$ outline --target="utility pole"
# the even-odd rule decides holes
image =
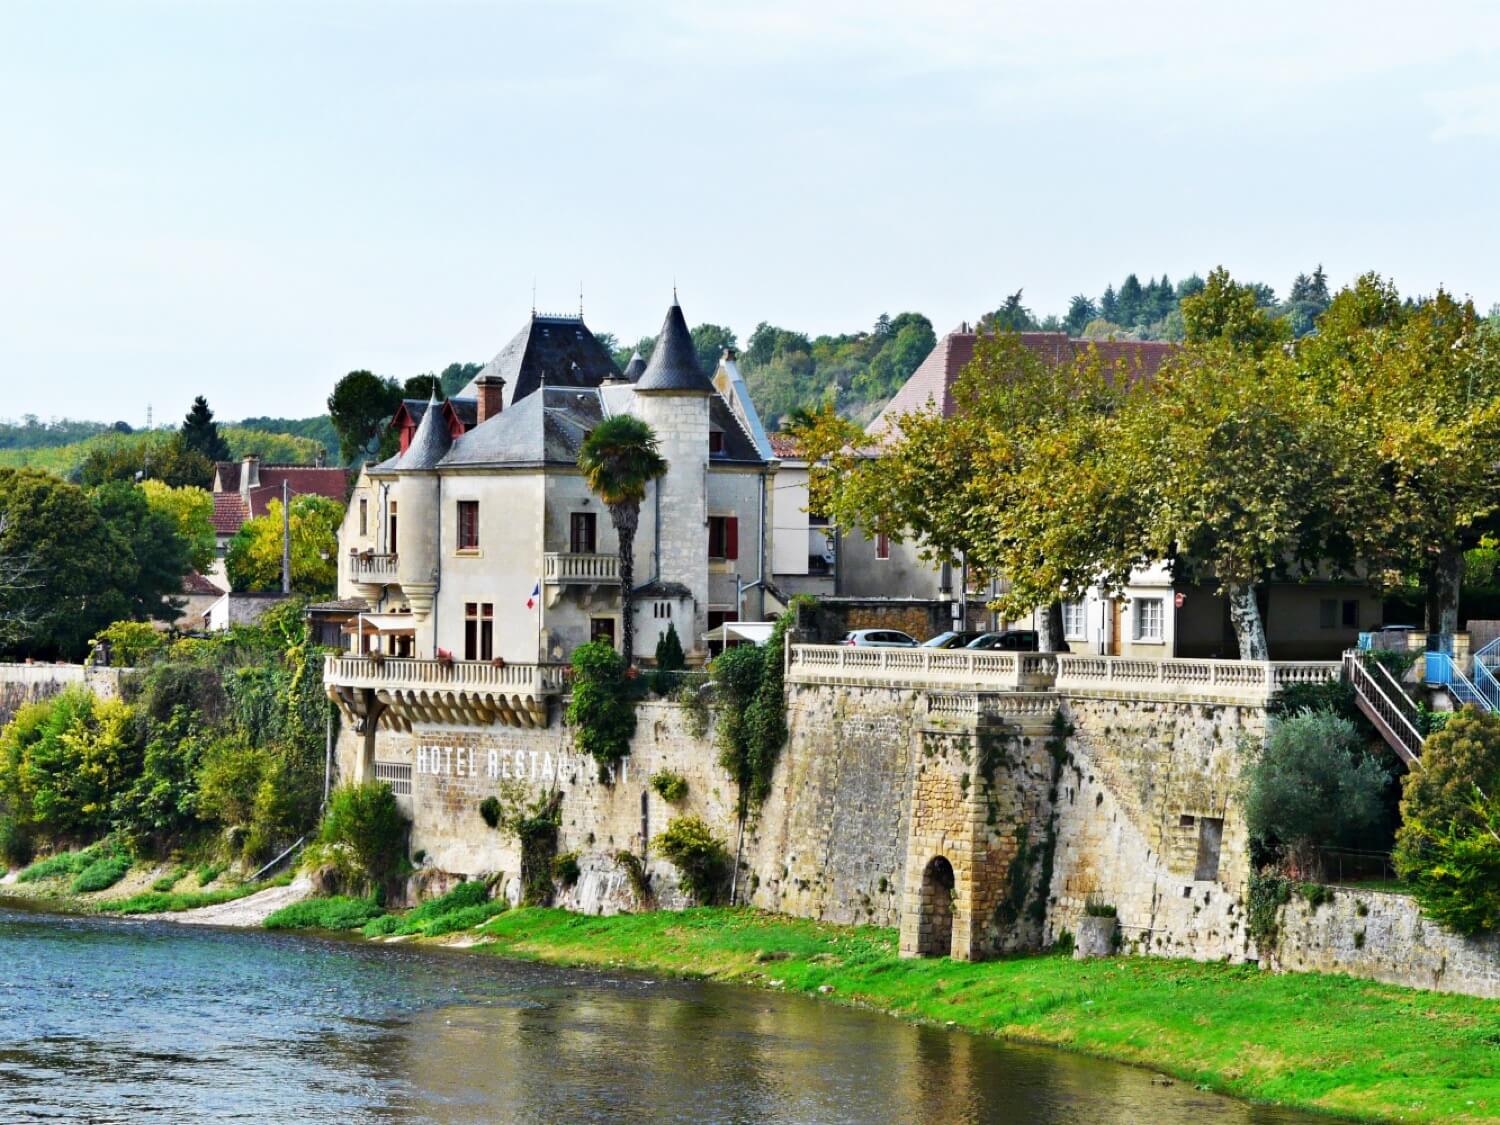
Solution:
[[[291,590],[290,578],[291,574],[289,523],[289,481],[283,480],[283,528],[282,561],[282,594],[290,594]]]

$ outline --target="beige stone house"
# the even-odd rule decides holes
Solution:
[[[670,468],[648,489],[635,542],[635,653],[650,659],[659,636],[673,626],[691,660],[706,656],[705,635],[722,621],[764,616],[774,460],[729,355],[719,389],[699,367],[681,309],[673,303],[648,363],[636,357],[622,373],[579,317],[534,315],[474,381],[445,403],[406,403],[396,417],[402,446],[395,456],[360,472],[340,534],[339,605],[366,607],[349,615],[350,649],[406,658],[486,665],[548,665],[566,661],[578,645],[601,637],[619,645],[623,630],[617,536],[608,511],[589,490],[575,463],[587,434],[606,417],[632,413],[651,423]]]

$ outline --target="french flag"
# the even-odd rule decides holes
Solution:
[[[527,609],[535,608],[540,594],[540,583],[538,582],[528,598],[526,604]]]

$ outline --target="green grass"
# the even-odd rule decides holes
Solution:
[[[487,900],[487,885],[479,880],[459,884],[448,893],[425,903],[403,914],[382,916],[371,919],[362,929],[366,937],[416,935],[433,937],[473,927],[506,910],[508,904],[502,900]]]
[[[179,866],[172,871],[156,879],[152,884],[151,889],[156,892],[169,892],[185,877],[189,869],[184,866]]]
[[[23,870],[17,877],[19,882],[36,882],[52,878],[77,876],[97,858],[97,852],[92,848],[81,851],[60,853],[34,863]]]
[[[131,868],[132,862],[128,856],[115,854],[97,859],[84,868],[73,881],[70,890],[76,894],[97,892],[108,888],[119,882]]]
[[[1410,990],[1326,974],[1273,974],[1251,967],[1139,957],[1075,962],[1060,956],[1038,956],[979,963],[898,959],[894,930],[836,926],[736,909],[701,909],[599,918],[540,908],[506,912],[482,927],[488,953],[567,964],[622,966],[813,993],[829,985],[832,999],[876,1008],[906,1018],[1079,1051],[1168,1072],[1181,1080],[1239,1096],[1332,1113],[1382,1120],[1476,1122],[1500,1118],[1500,1002]]]
[[[197,879],[200,887],[205,887],[214,882],[225,871],[225,865],[221,863],[209,863],[201,866],[197,869]]]
[[[186,892],[172,892],[150,891],[110,902],[98,903],[96,908],[102,912],[133,914],[177,912],[234,901],[270,887],[287,885],[291,880],[291,874],[285,874],[277,878],[260,883],[251,883],[210,891]]]
[[[335,896],[326,898],[312,898],[291,904],[271,914],[264,922],[265,927],[271,929],[304,929],[349,930],[361,928],[372,919],[382,914],[382,908],[372,898],[356,898],[345,896]]]

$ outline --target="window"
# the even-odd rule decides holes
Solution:
[[[366,537],[368,533],[368,502],[367,498],[362,497],[359,502],[359,536]]]
[[[493,658],[493,603],[465,603],[465,659],[470,661],[479,660],[488,661]]]
[[[709,450],[710,454],[722,454],[725,450],[723,431],[711,430],[709,434]]]
[[[1338,608],[1337,599],[1321,599],[1319,605],[1319,624],[1321,629],[1332,629],[1336,627]]]
[[[597,545],[596,534],[596,514],[591,512],[575,512],[570,515],[570,551],[574,554],[595,554]]]
[[[877,533],[875,543],[875,558],[878,560],[889,560],[890,556],[890,541],[888,536],[883,533]]]
[[[471,500],[459,500],[457,504],[457,550],[477,550],[479,546],[479,502]]]
[[[1343,601],[1342,610],[1342,624],[1345,629],[1357,629],[1359,620],[1359,602],[1355,599],[1349,599]]]
[[[391,501],[389,507],[387,552],[391,554],[397,554],[397,528],[398,524],[397,515],[397,505],[396,501]]]
[[[672,606],[670,601],[662,601],[653,603],[653,615],[656,619],[667,620],[671,618],[672,614]]]
[[[738,521],[736,517],[718,516],[710,516],[708,531],[708,558],[716,560],[733,560],[738,558]]]
[[[1161,598],[1141,598],[1134,601],[1134,639],[1138,641],[1157,642],[1164,640],[1164,604]]]
[[[1086,634],[1086,607],[1084,602],[1080,601],[1062,603],[1062,612],[1064,632],[1066,638],[1083,638]]]
[[[590,622],[590,642],[604,641],[614,647],[615,641],[615,622],[613,618],[592,618]]]

